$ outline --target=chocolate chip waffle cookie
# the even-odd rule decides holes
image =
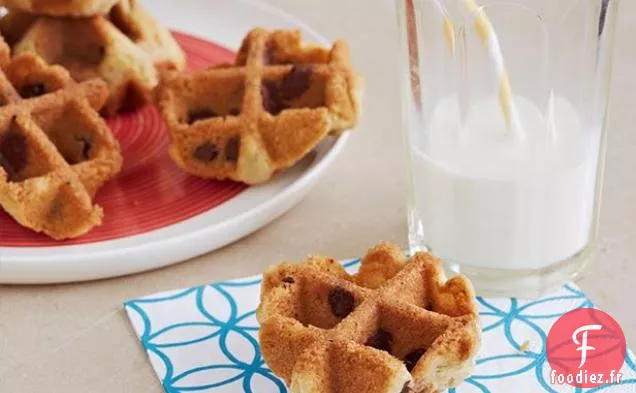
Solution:
[[[0,6],[33,14],[52,15],[52,16],[73,17],[101,15],[107,13],[113,6],[117,0],[57,0],[53,1],[49,0],[0,0]]]
[[[358,78],[352,69],[347,44],[339,40],[329,49],[316,46],[303,46],[298,31],[268,31],[256,28],[247,35],[234,63],[215,67],[193,74],[175,76],[162,86],[158,95],[158,103],[172,136],[171,156],[178,166],[195,175],[206,178],[229,179],[255,185],[269,180],[277,171],[289,168],[305,156],[329,134],[337,134],[356,125],[360,110]]]
[[[375,266],[371,271],[380,272],[377,263],[383,257],[388,267],[382,274],[386,280],[374,290],[354,282],[365,284],[369,276],[350,276],[331,258],[313,258],[302,264],[283,264],[270,270],[265,274],[257,317],[260,323],[260,344],[265,361],[275,374],[283,378],[293,393],[376,393],[441,392],[460,383],[471,373],[480,342],[480,331],[474,292],[469,281],[462,276],[446,281],[440,262],[429,254],[418,253],[408,261],[395,246],[384,244],[372,250],[362,262],[363,270],[370,264]],[[372,282],[377,285],[378,274],[372,274]],[[392,276],[395,266],[402,267]]]
[[[15,11],[9,13],[0,20],[0,30],[12,46],[16,54],[28,52],[36,53],[50,64],[58,64],[69,70],[73,78],[79,82],[98,77],[104,79],[109,85],[110,97],[102,112],[107,115],[139,108],[150,102],[152,98],[152,92],[159,82],[161,72],[165,69],[181,70],[185,68],[185,55],[168,30],[159,25],[136,0],[120,0],[107,15],[88,18],[56,18],[35,16]]]
[[[104,104],[108,96],[107,86],[100,80],[92,80],[77,84],[71,78],[67,71],[58,66],[49,66],[32,54],[23,54],[16,57],[4,67],[0,76],[0,205],[21,225],[59,240],[80,236],[101,223],[102,209],[92,203],[92,198],[102,185],[117,174],[120,169],[122,160],[118,144],[114,139],[107,125],[97,112]]]

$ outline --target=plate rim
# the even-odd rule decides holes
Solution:
[[[325,150],[316,157],[286,185],[279,185],[275,195],[263,202],[247,207],[236,215],[223,219],[219,222],[168,237],[136,242],[134,241],[150,234],[156,235],[180,225],[185,225],[222,206],[223,204],[191,218],[154,230],[131,236],[85,244],[36,247],[8,246],[0,246],[0,284],[35,284],[81,282],[128,275],[156,269],[183,262],[187,260],[216,250],[241,239],[267,225],[298,204],[310,191],[342,152],[350,136],[349,131],[322,143],[331,143],[321,149]],[[133,254],[137,255],[150,252],[156,255],[163,251],[204,238],[212,232],[228,231],[232,229],[234,233],[215,245],[199,247],[199,249],[180,252],[183,257],[175,258],[166,257],[163,261],[150,264],[146,263],[133,266],[110,273],[102,265],[125,254]],[[261,12],[269,13],[310,33],[322,44],[329,44],[328,39],[294,15],[260,0],[237,0],[242,3],[259,8]],[[78,265],[74,271],[61,274],[54,269],[62,263],[66,265]],[[248,197],[259,188],[250,187],[225,203],[241,197]],[[225,47],[226,45],[192,32],[177,29],[177,31],[210,41]],[[122,247],[118,246],[123,241],[132,241],[135,243]],[[50,272],[44,274],[31,271],[42,268]],[[95,271],[86,268],[92,265],[98,267]],[[108,252],[104,249],[113,246]],[[83,261],[91,258],[91,262]]]

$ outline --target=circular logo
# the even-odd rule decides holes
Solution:
[[[618,384],[621,380],[620,371],[625,361],[627,348],[624,334],[618,323],[609,315],[602,311],[590,308],[584,308],[570,312],[559,318],[549,332],[546,351],[548,361],[551,367],[550,374],[550,381],[556,385],[566,384],[577,387],[586,388],[596,387],[608,384]]]

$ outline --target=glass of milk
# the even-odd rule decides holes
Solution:
[[[576,278],[595,254],[605,151],[607,110],[614,35],[619,0],[396,0],[400,24],[406,141],[408,152],[409,184],[408,218],[411,251],[428,250],[442,259],[450,272],[469,275],[480,294],[532,297],[536,296]]]

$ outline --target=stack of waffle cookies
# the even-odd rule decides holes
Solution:
[[[67,69],[75,80],[80,82],[99,77],[107,83],[111,95],[101,112],[106,115],[112,115],[118,112],[138,109],[151,101],[153,89],[158,85],[163,70],[183,70],[186,64],[185,55],[168,30],[161,26],[146,11],[137,0],[78,0],[56,1],[32,0],[0,0],[0,5],[10,10],[0,21],[0,30],[13,49],[14,54],[29,52],[37,54],[48,63],[62,66]]]
[[[185,54],[169,31],[158,23],[137,0],[0,0],[0,9],[5,13],[0,19],[0,206],[21,225],[59,240],[80,237],[101,223],[103,212],[93,201],[99,188],[118,174],[123,163],[120,148],[102,117],[139,109],[147,104],[157,103],[171,136],[170,155],[177,166],[196,176],[212,179],[228,179],[249,184],[264,183],[301,160],[328,136],[337,135],[355,126],[360,115],[360,82],[350,63],[348,45],[343,41],[336,41],[331,48],[304,44],[298,31],[273,31],[257,28],[247,34],[232,64],[217,65],[195,73],[184,73],[186,62]]]
[[[10,59],[8,46],[0,39],[0,206],[23,226],[61,240],[82,235],[101,223],[103,210],[92,201],[99,188],[119,172],[122,162],[119,146],[99,112],[108,98],[108,88],[102,80],[94,78],[77,84],[63,67],[47,65],[41,58],[29,53],[21,54]]]

